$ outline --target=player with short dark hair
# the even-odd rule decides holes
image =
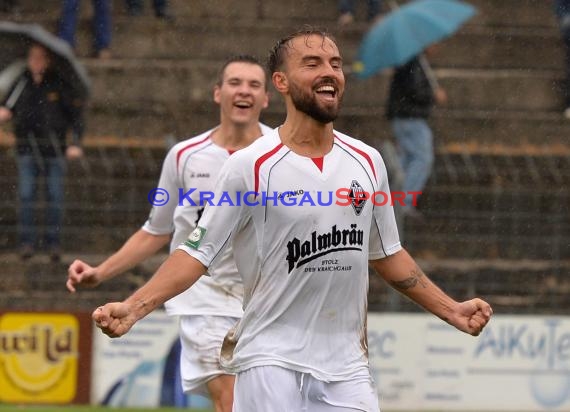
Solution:
[[[220,107],[220,123],[217,127],[175,145],[166,156],[158,185],[159,189],[166,190],[171,199],[165,204],[153,207],[146,223],[123,246],[120,250],[96,267],[92,267],[79,260],[74,261],[68,271],[67,288],[73,292],[78,285],[94,286],[125,271],[153,255],[169,242],[172,251],[190,235],[201,215],[204,208],[199,197],[213,190],[221,168],[234,152],[246,146],[271,129],[259,122],[260,113],[268,104],[267,82],[264,68],[254,57],[245,55],[230,58],[224,64],[214,90],[214,99]],[[181,365],[183,391],[208,395],[212,398],[216,412],[229,412],[232,408],[234,376],[221,369],[219,361],[220,348],[225,334],[242,316],[243,286],[232,255],[231,249],[227,249],[216,264],[209,268],[210,276],[205,276],[192,288],[165,302],[167,314],[180,317]],[[177,206],[180,200],[183,206]]]

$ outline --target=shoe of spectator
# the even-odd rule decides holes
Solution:
[[[96,57],[99,59],[104,60],[108,60],[112,58],[112,55],[110,50],[108,49],[102,49],[98,51],[97,50]]]
[[[162,11],[160,12],[156,12],[155,14],[156,18],[161,19],[168,23],[173,23],[175,19],[173,18],[175,17],[170,14],[166,12]]]
[[[34,254],[34,250],[33,246],[29,245],[24,245],[21,247],[20,254],[20,258],[22,261],[26,261],[32,258]]]
[[[49,254],[50,261],[53,263],[57,263],[61,262],[61,250],[57,247],[55,247],[50,249]]]
[[[338,25],[342,27],[350,25],[354,21],[354,17],[352,13],[346,12],[347,13],[342,13],[339,17],[338,21]]]
[[[138,8],[128,8],[127,11],[127,15],[133,17],[137,17],[142,15],[142,9]]]
[[[570,107],[568,107],[564,110],[563,115],[566,119],[570,119]]]

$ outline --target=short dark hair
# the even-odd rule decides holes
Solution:
[[[222,87],[225,70],[228,66],[233,63],[247,63],[259,66],[262,70],[264,74],[265,80],[265,88],[268,89],[268,78],[266,70],[262,63],[259,60],[259,59],[252,55],[242,54],[244,55],[234,55],[226,59],[224,63],[220,68],[218,72],[216,84],[218,87]]]
[[[328,38],[336,43],[334,38],[327,30],[310,26],[304,26],[304,27],[280,39],[270,51],[267,61],[267,66],[271,75],[282,68],[285,58],[286,51],[290,46],[290,41],[298,37],[303,36],[306,38],[312,35],[320,35],[323,39]]]

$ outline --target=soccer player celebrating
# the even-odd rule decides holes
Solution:
[[[400,244],[392,206],[375,206],[363,193],[389,192],[385,166],[378,152],[360,141],[333,130],[333,120],[337,117],[345,86],[342,61],[337,45],[328,34],[315,30],[304,30],[280,40],[270,54],[269,63],[273,84],[286,101],[287,116],[283,125],[234,155],[225,163],[216,186],[215,194],[257,193],[246,203],[207,207],[196,228],[185,243],[169,257],[147,283],[123,302],[109,303],[94,310],[93,319],[106,335],[116,337],[127,333],[134,323],[168,299],[192,285],[216,262],[226,245],[231,243],[238,268],[244,282],[244,316],[225,338],[221,353],[221,363],[228,371],[236,373],[234,412],[339,411],[379,411],[378,398],[369,370],[366,327],[368,276],[368,263],[389,283],[427,310],[464,332],[477,336],[492,316],[491,306],[478,298],[458,303],[432,283]],[[335,193],[340,188],[346,188],[350,202],[334,202],[328,207],[301,201],[289,208],[279,201],[282,197]]]
[[[146,223],[115,253],[97,267],[92,267],[80,260],[73,261],[68,270],[67,288],[74,293],[78,285],[92,287],[129,269],[156,253],[169,242],[172,251],[191,234],[203,210],[199,197],[213,190],[221,167],[233,152],[246,146],[271,129],[259,123],[260,112],[268,105],[266,73],[263,66],[252,56],[236,56],[227,60],[220,70],[214,92],[214,99],[220,107],[220,124],[215,128],[177,144],[167,154],[160,177],[158,187],[166,191],[171,198],[163,206],[154,206]],[[232,410],[234,377],[221,369],[219,361],[220,349],[225,335],[242,315],[243,286],[229,247],[215,264],[208,269],[210,276],[204,276],[189,290],[167,301],[165,305],[168,315],[180,315],[181,369],[183,391],[210,395],[217,412],[228,412]],[[205,330],[209,333],[198,333]]]

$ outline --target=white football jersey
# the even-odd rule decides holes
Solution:
[[[368,278],[368,260],[380,258],[396,253],[401,247],[391,204],[378,206],[364,196],[364,192],[377,193],[376,203],[381,205],[383,198],[379,191],[389,195],[388,179],[385,166],[378,151],[360,141],[336,132],[332,150],[324,158],[315,159],[299,156],[281,143],[277,128],[234,155],[224,165],[216,187],[215,206],[207,206],[198,226],[183,245],[179,247],[206,265],[215,264],[223,255],[225,245],[231,243],[244,286],[244,316],[233,331],[228,334],[222,349],[222,365],[230,372],[239,372],[259,365],[275,365],[311,374],[319,380],[330,381],[344,380],[361,374],[368,366],[366,330]]]
[[[168,202],[162,206],[153,206],[148,219],[142,229],[156,236],[174,232],[170,247],[171,252],[188,237],[195,227],[202,213],[206,199],[212,194],[220,171],[224,163],[230,156],[229,151],[213,143],[211,139],[213,129],[194,137],[178,143],[170,149],[164,161],[158,187],[165,190],[169,196]],[[243,286],[233,258],[231,248],[227,248],[215,265],[210,266],[208,271],[212,276],[204,276],[190,289],[164,303],[167,313],[171,315],[208,315],[242,317]],[[261,132],[264,134],[273,130],[260,123]]]

